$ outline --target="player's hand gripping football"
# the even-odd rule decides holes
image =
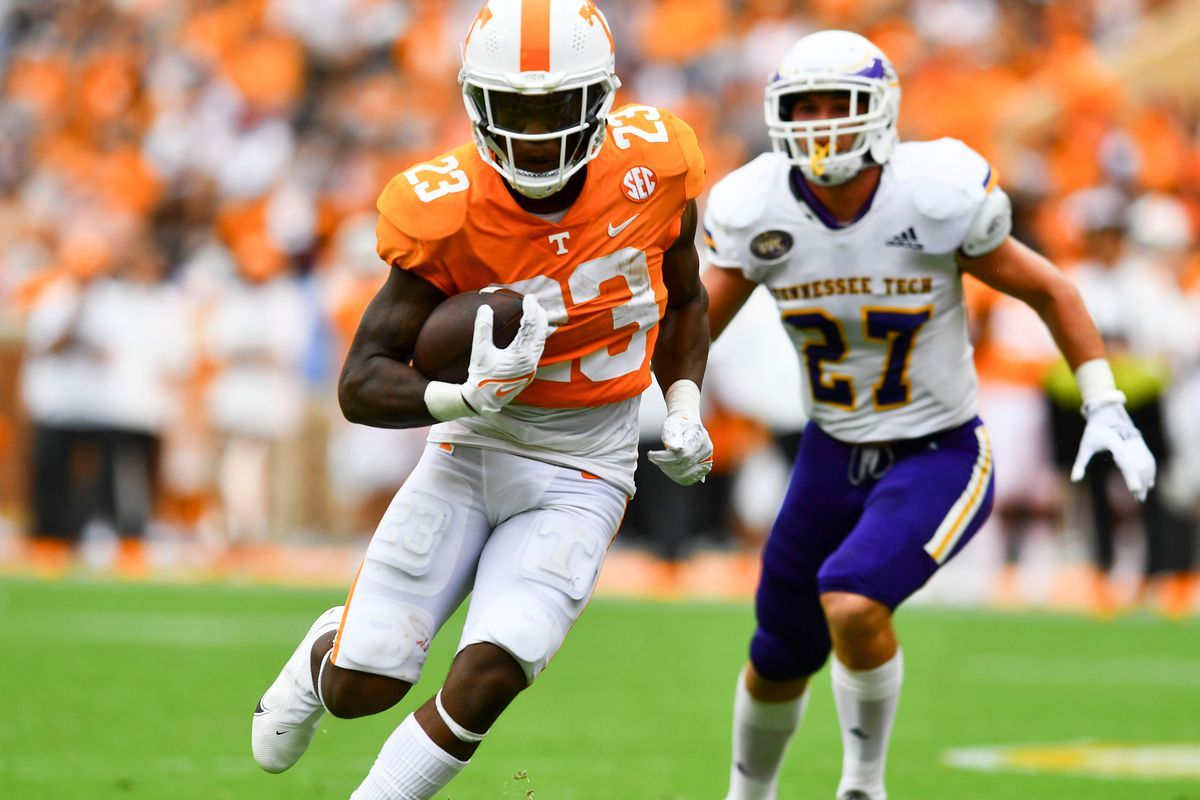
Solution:
[[[505,348],[496,348],[493,338],[493,311],[488,305],[481,306],[476,313],[473,342],[467,380],[462,387],[463,398],[475,412],[482,414],[499,412],[533,381],[549,330],[547,315],[534,294],[525,294],[522,303],[522,319],[513,341]]]
[[[687,486],[703,480],[710,471],[713,463],[713,444],[707,431],[698,419],[694,419],[684,412],[676,411],[669,414],[663,424],[661,437],[666,449],[650,451],[647,457],[676,483]]]
[[[1081,440],[1078,455],[1071,473],[1071,480],[1077,482],[1083,478],[1088,464],[1096,453],[1106,451],[1111,453],[1129,489],[1140,501],[1144,501],[1149,491],[1155,484],[1156,463],[1141,434],[1133,423],[1121,402],[1114,401],[1084,408],[1084,414],[1087,421]]]

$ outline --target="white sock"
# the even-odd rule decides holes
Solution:
[[[417,722],[414,716],[409,714],[386,741],[366,778],[351,796],[351,800],[430,800],[469,763],[454,758],[435,744]]]
[[[808,688],[798,699],[776,703],[762,702],[751,696],[745,685],[746,669],[739,673],[735,693],[733,731],[733,762],[731,766],[730,787],[726,800],[774,800],[778,776],[788,742],[801,720],[808,701]]]
[[[903,677],[903,652],[897,651],[896,655],[886,663],[874,669],[859,671],[851,670],[834,657],[832,667],[832,682],[843,742],[843,767],[837,795],[853,789],[865,792],[874,800],[886,800],[884,777],[888,744],[897,708]]]

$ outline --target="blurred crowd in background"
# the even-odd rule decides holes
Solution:
[[[334,398],[337,372],[361,312],[386,275],[374,251],[375,199],[392,174],[469,139],[457,82],[458,46],[481,0],[0,0],[0,532],[10,544],[0,558],[65,565],[78,542],[102,541],[118,569],[146,570],[143,540],[187,541],[215,560],[267,543],[343,540],[367,535],[420,452],[424,432],[370,430],[343,421]],[[1200,495],[1200,168],[1200,9],[1186,0],[602,0],[617,43],[621,98],[669,107],[696,128],[713,181],[768,147],[762,116],[762,84],[792,41],[817,28],[844,27],[868,35],[894,60],[902,79],[901,138],[958,137],[989,158],[1015,203],[1016,235],[1071,272],[1104,333],[1132,413],[1160,458],[1160,487],[1141,508],[1126,501],[1103,464],[1076,490],[1064,480],[1081,426],[1073,383],[1036,316],[1020,304],[970,285],[984,417],[992,428],[998,466],[996,595],[1019,600],[1018,569],[1026,540],[1039,531],[1069,558],[1062,531],[1076,532],[1076,559],[1093,564],[1090,602],[1105,610],[1123,602],[1104,579],[1132,536],[1143,589],[1176,613],[1188,609]],[[622,539],[676,563],[697,547],[754,551],[769,528],[802,424],[795,363],[768,300],[759,298],[714,348],[706,390],[707,413],[720,458],[709,485],[683,495],[646,469]],[[644,439],[655,438],[660,401],[648,394]]]

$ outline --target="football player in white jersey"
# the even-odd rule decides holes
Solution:
[[[1141,499],[1154,482],[1155,462],[1123,407],[1097,331],[1072,284],[1049,262],[1010,236],[1011,207],[987,161],[957,140],[899,143],[896,128],[901,89],[888,57],[864,37],[840,30],[807,35],[793,46],[766,88],[765,112],[774,152],[760,156],[716,184],[708,201],[705,225],[712,267],[705,272],[713,336],[718,335],[760,283],[769,289],[802,363],[804,401],[810,415],[786,498],[765,548],[748,664],[738,677],[734,705],[733,759],[728,800],[773,799],[785,747],[803,715],[810,678],[833,652],[832,679],[845,751],[838,800],[885,800],[884,763],[902,679],[902,656],[892,624],[892,612],[962,548],[985,520],[992,502],[992,463],[986,430],[975,413],[976,383],[961,282],[964,271],[1035,308],[1078,378],[1087,422],[1073,478],[1080,476],[1094,453],[1110,450],[1132,491]]]

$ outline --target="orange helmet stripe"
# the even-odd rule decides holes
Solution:
[[[550,68],[550,0],[523,0],[521,15],[521,42],[520,71],[539,71],[548,72]]]

